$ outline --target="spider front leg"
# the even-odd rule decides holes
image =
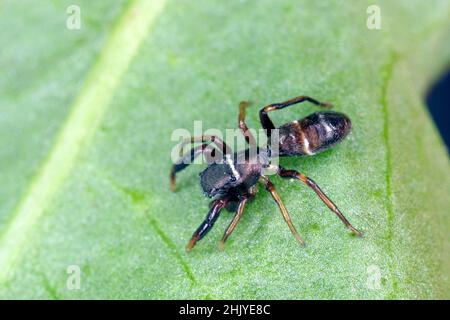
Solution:
[[[191,239],[186,247],[186,251],[191,251],[198,241],[202,239],[209,231],[213,226],[219,215],[221,210],[227,205],[229,199],[219,199],[215,200],[207,216],[203,222],[194,233]]]
[[[243,214],[245,206],[246,206],[248,199],[249,198],[243,198],[239,203],[235,214],[232,220],[224,233],[224,234],[219,244],[219,249],[222,250],[224,249],[225,242],[234,230],[241,218]]]
[[[264,184],[266,188],[271,194],[273,198],[277,204],[284,219],[292,233],[296,239],[300,244],[300,245],[304,245],[305,243],[304,242],[298,233],[294,225],[293,224],[289,214],[281,199],[275,189],[275,187],[269,179],[269,178],[265,176],[261,176],[261,180]]]
[[[247,195],[241,197],[239,202],[238,203],[234,217],[225,231],[223,236],[219,244],[219,249],[222,250],[224,249],[225,242],[234,230],[239,222],[244,212],[245,207],[247,203],[250,199],[254,198],[258,190],[256,185],[255,185],[248,190],[248,194],[245,194]]]
[[[221,139],[217,136],[211,135],[204,135],[200,136],[197,136],[189,138],[183,139],[180,145],[180,155],[182,155],[184,146],[188,144],[192,144],[198,142],[210,142],[215,144],[219,150],[225,154],[232,154],[232,151],[230,147]]]
[[[192,148],[190,152],[183,156],[172,166],[170,174],[170,187],[171,191],[175,191],[176,181],[176,173],[177,173],[183,170],[188,166],[193,163],[193,162],[198,155],[206,153],[209,154],[213,157],[215,156],[214,153],[219,150],[213,148],[207,144],[202,144],[202,145]],[[211,152],[208,151],[211,150]]]
[[[207,142],[214,143],[218,149],[212,148],[210,155],[214,158],[223,157],[223,151],[227,154],[231,154],[231,150],[229,147],[223,140],[216,136],[207,135],[198,136],[184,139],[180,145],[180,160],[172,166],[170,177],[170,187],[173,192],[175,189],[176,179],[175,177],[177,172],[184,170],[188,165],[192,163],[195,158],[206,151],[208,144],[203,144],[200,146],[191,149],[190,154],[183,155],[183,149],[185,145],[200,142]],[[219,151],[218,154],[214,154],[215,151]]]
[[[328,207],[332,211],[337,215],[347,228],[349,228],[354,234],[358,236],[362,236],[362,233],[355,228],[351,224],[345,217],[338,208],[333,202],[320,188],[314,181],[303,174],[294,170],[287,170],[281,167],[279,167],[278,173],[281,177],[286,178],[293,178],[299,180],[309,187],[314,190],[319,197]]]

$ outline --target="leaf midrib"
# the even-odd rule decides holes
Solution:
[[[73,168],[80,153],[88,146],[112,100],[115,91],[149,31],[151,26],[164,7],[165,0],[148,1],[144,0],[132,0],[127,6],[115,24],[81,90],[70,109],[70,113],[62,127],[49,153],[16,207],[3,233],[0,237],[0,282],[5,281],[12,267],[18,259],[32,228],[39,220],[64,181]]]

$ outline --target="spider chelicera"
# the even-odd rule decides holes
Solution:
[[[274,186],[264,171],[269,168],[274,169],[279,176],[298,180],[314,190],[319,197],[340,219],[355,235],[362,236],[361,232],[354,228],[337,207],[312,179],[299,172],[278,166],[274,168],[269,160],[275,156],[310,156],[326,150],[340,142],[347,136],[351,129],[351,121],[344,113],[329,111],[320,111],[313,113],[302,119],[293,121],[276,128],[267,113],[278,110],[306,101],[327,109],[333,106],[328,103],[323,103],[306,96],[300,96],[281,103],[270,104],[259,111],[260,122],[268,138],[267,146],[263,148],[258,147],[255,139],[245,123],[245,110],[249,103],[245,102],[240,102],[239,127],[248,145],[246,150],[234,153],[224,142],[216,136],[209,136],[205,135],[187,139],[182,142],[181,147],[188,144],[201,143],[184,155],[173,165],[170,176],[171,188],[174,192],[176,173],[182,171],[198,156],[202,154],[220,154],[219,160],[209,164],[207,168],[200,173],[200,183],[205,195],[213,200],[210,205],[210,209],[204,221],[194,233],[186,248],[189,252],[200,239],[204,237],[213,226],[223,208],[234,211],[235,215],[225,232],[220,242],[220,249],[224,247],[225,242],[237,225],[243,213],[247,202],[255,196],[257,191],[256,185],[260,181],[270,193],[277,204],[283,217],[297,241],[303,246],[304,243],[293,224],[289,214]],[[278,129],[277,154],[273,152],[271,135],[274,129]]]

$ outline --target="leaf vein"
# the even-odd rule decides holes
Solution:
[[[385,149],[385,173],[386,201],[387,223],[387,232],[386,236],[387,240],[387,246],[391,261],[394,257],[393,246],[393,237],[394,233],[393,229],[394,225],[394,213],[393,196],[391,183],[392,175],[392,152],[390,144],[389,122],[390,120],[388,102],[388,91],[390,82],[392,78],[393,70],[395,64],[397,60],[397,54],[393,50],[390,54],[388,62],[382,68],[381,73],[383,77],[383,81],[381,89],[381,94],[380,103],[382,107],[383,121],[384,119],[383,128],[383,141]],[[397,280],[394,276],[394,267],[392,262],[389,263],[390,274],[392,278],[392,291],[390,294],[390,298],[395,298],[398,285]]]

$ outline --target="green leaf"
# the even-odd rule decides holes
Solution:
[[[0,179],[0,298],[180,298],[211,299],[392,298],[450,298],[449,268],[450,180],[448,155],[423,105],[424,92],[450,60],[450,46],[446,38],[450,29],[450,1],[444,1],[257,1],[123,1],[107,2],[77,1],[81,11],[81,30],[66,29],[67,7],[73,3],[61,0],[33,5],[29,2],[5,1],[0,6],[1,71],[0,84]],[[313,157],[281,159],[283,166],[301,171],[314,179],[337,204],[352,223],[366,234],[362,239],[353,237],[313,193],[295,181],[271,177],[307,246],[299,248],[269,195],[262,187],[226,245],[225,251],[218,251],[217,244],[232,215],[224,211],[213,229],[189,254],[184,251],[185,244],[208,211],[208,200],[203,197],[198,181],[199,166],[193,166],[179,174],[178,193],[169,192],[170,152],[175,145],[170,136],[177,127],[193,130],[194,121],[202,120],[203,128],[237,128],[237,107],[240,100],[253,101],[247,117],[249,127],[260,128],[257,115],[259,107],[303,94],[334,103],[336,110],[347,113],[353,121],[353,132],[340,146]],[[274,115],[278,124],[301,118],[316,109],[309,104],[286,109]],[[366,25],[368,5],[375,4],[381,8],[381,30],[369,30]],[[69,266],[78,266],[81,271],[80,290],[67,286],[72,276]]]

